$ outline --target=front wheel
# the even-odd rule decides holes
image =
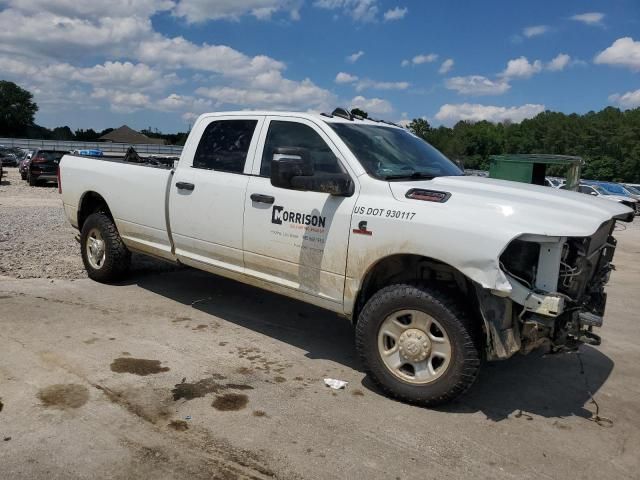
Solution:
[[[403,401],[425,406],[434,406],[449,402],[466,391],[474,382],[479,372],[481,361],[477,330],[470,319],[457,303],[446,295],[424,285],[398,284],[385,287],[372,296],[361,312],[356,327],[356,347],[367,372],[375,383],[387,394]]]
[[[113,221],[106,213],[98,212],[90,215],[84,222],[81,233],[81,253],[84,265],[89,277],[96,281],[105,283],[121,279],[129,270],[131,255],[121,238]]]

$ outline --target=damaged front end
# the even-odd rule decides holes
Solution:
[[[527,353],[539,347],[546,346],[552,351],[575,350],[582,343],[600,345],[600,337],[593,333],[593,328],[602,326],[606,300],[604,288],[614,267],[612,263],[616,242],[612,235],[615,225],[614,219],[606,222],[590,237],[555,237],[539,235],[522,235],[510,243],[500,257],[500,268],[506,276],[512,288],[510,292],[485,289],[477,285],[476,289],[480,311],[483,317],[487,336],[487,359],[492,360],[507,358],[518,352]]]

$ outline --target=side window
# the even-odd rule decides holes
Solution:
[[[271,164],[274,150],[279,147],[293,147],[306,148],[309,152],[314,165],[315,172],[322,173],[342,173],[344,172],[338,160],[329,147],[316,131],[310,127],[301,123],[286,121],[271,121],[265,142],[260,171],[260,176],[270,176]]]
[[[580,185],[579,190],[581,193],[590,194],[594,191],[593,190],[591,187],[585,186],[581,186]]]
[[[209,124],[204,131],[194,157],[193,167],[197,168],[236,173],[242,173],[253,134],[258,120],[218,120]]]

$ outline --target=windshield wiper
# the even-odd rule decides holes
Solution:
[[[419,172],[415,171],[413,172],[409,172],[402,174],[396,174],[388,175],[384,177],[385,180],[406,179],[427,179],[429,180],[434,178],[437,176],[423,172]]]

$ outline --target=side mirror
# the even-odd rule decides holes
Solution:
[[[313,176],[314,172],[313,165],[308,150],[303,148],[287,147],[279,147],[274,150],[273,157],[271,163],[271,175],[270,177],[272,185],[281,188],[293,188],[291,181],[295,177],[308,177]]]
[[[321,173],[316,175],[310,155],[307,149],[294,147],[280,147],[275,149],[271,163],[271,184],[276,187],[296,190],[321,192],[336,196],[350,196],[354,193],[355,188],[350,176],[344,173],[331,174]]]
[[[596,196],[599,195],[595,192],[590,192],[590,195]]]

